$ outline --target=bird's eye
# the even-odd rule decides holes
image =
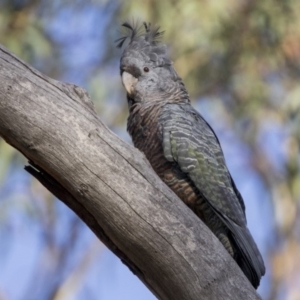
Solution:
[[[148,67],[144,67],[143,71],[144,69],[144,72],[149,72],[149,68]]]

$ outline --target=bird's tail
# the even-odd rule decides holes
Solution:
[[[238,253],[235,258],[236,261],[246,276],[256,289],[259,285],[261,277],[265,274],[265,266],[261,255],[254,240],[253,240],[252,236],[247,227],[241,227],[236,224],[232,223],[231,222],[231,226],[238,227],[231,231],[233,237],[233,241],[237,250],[236,253]]]

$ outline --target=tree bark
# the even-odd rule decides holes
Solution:
[[[100,121],[86,92],[80,87],[56,81],[45,76],[8,52],[4,47],[0,47],[0,135],[12,146],[21,152],[31,163],[25,168],[57,197],[75,212],[110,250],[118,256],[146,285],[159,299],[185,300],[206,299],[260,299],[258,295],[237,265],[210,230],[201,221],[156,175],[142,153],[124,142],[114,134]]]

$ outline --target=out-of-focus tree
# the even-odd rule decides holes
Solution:
[[[264,295],[270,299],[279,299],[283,294],[286,299],[300,299],[300,264],[297,256],[300,250],[300,230],[299,213],[300,191],[300,159],[299,155],[300,135],[300,3],[296,0],[242,0],[219,1],[191,0],[106,1],[100,0],[88,1],[84,0],[68,1],[4,0],[0,6],[0,43],[49,76],[85,86],[89,91],[101,117],[111,128],[129,140],[124,134],[127,106],[119,79],[118,64],[120,50],[116,49],[114,42],[120,35],[119,29],[122,21],[133,18],[159,24],[165,32],[164,38],[170,46],[170,53],[178,72],[182,76],[195,105],[215,128],[222,142],[240,150],[225,153],[227,160],[243,160],[244,171],[241,181],[249,180],[248,174],[256,178],[257,189],[264,190],[259,205],[265,206],[267,201],[272,208],[273,227],[265,246],[268,251],[265,255],[270,287]],[[45,243],[45,249],[55,249],[57,265],[66,259],[65,253],[70,253],[83,230],[77,218],[70,214],[64,228],[74,233],[63,243],[56,242],[62,237],[55,228],[61,224],[62,215],[57,207],[57,202],[34,181],[26,180],[30,186],[24,213],[31,219],[37,220],[41,226]],[[25,162],[0,139],[0,177],[3,183],[16,165]],[[11,210],[16,208],[8,201],[4,201],[0,189],[0,203],[6,203],[0,214],[0,222],[7,224]],[[63,271],[60,279],[55,283],[48,299],[52,298],[67,277]],[[48,273],[47,281],[58,270]],[[254,229],[261,232],[266,229],[262,227]]]

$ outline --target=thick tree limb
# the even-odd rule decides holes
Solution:
[[[99,120],[85,91],[73,85],[61,83],[46,77],[9,53],[6,49],[0,46],[0,134],[8,143],[21,152],[32,162],[26,169],[54,194],[71,208],[88,225],[104,244],[120,258],[149,288],[160,299],[184,300],[193,299],[260,299],[257,294],[236,264],[216,238],[196,216],[156,175],[143,155],[138,150],[119,139]]]

